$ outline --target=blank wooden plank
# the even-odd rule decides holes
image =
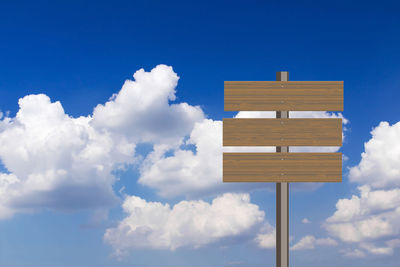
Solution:
[[[343,81],[224,81],[224,107],[225,111],[314,111],[343,111]]]
[[[257,118],[253,119],[245,118],[232,118],[230,119],[223,119],[223,145],[226,146],[342,146],[342,119],[271,119]]]
[[[223,153],[223,181],[226,182],[342,182],[342,153]]]

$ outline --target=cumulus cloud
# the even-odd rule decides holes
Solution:
[[[0,174],[0,218],[10,217],[14,212],[28,212],[46,208],[58,210],[95,209],[112,205],[118,201],[112,187],[116,179],[112,172],[117,169],[135,162],[135,148],[138,143],[145,142],[172,147],[180,143],[191,130],[196,122],[205,119],[201,109],[184,103],[169,104],[176,98],[175,93],[178,77],[171,67],[160,65],[148,72],[141,69],[134,74],[134,81],[127,80],[119,93],[114,95],[106,104],[96,106],[92,116],[74,118],[65,113],[60,102],[53,102],[44,94],[25,96],[19,100],[19,110],[14,118],[2,115],[0,119],[0,159],[6,171]]]
[[[368,254],[384,256],[387,255],[392,255],[393,253],[393,246],[389,246],[379,247],[372,243],[364,243],[364,242],[359,244],[359,248],[347,248],[341,249],[338,251],[346,257],[355,258],[365,258]]]
[[[351,221],[368,216],[377,212],[391,211],[397,208],[400,204],[400,189],[396,188],[391,190],[371,190],[370,186],[365,185],[358,188],[360,192],[360,196],[353,195],[351,199],[341,199],[337,202],[336,207],[337,209],[333,216],[332,216],[326,220],[330,223],[343,222],[347,222]]]
[[[338,251],[343,254],[345,257],[354,258],[362,258],[366,256],[366,255],[362,250],[358,249],[342,249]]]
[[[400,234],[400,210],[399,206],[400,202],[400,189],[384,190],[379,190],[373,191],[367,186],[359,187],[361,197],[353,195],[351,199],[340,199],[336,205],[336,212],[326,220],[324,227],[329,233],[345,242],[362,242]]]
[[[212,190],[222,185],[222,121],[206,120],[195,124],[189,138],[184,145],[195,145],[196,152],[189,149],[181,148],[175,150],[172,156],[167,156],[168,146],[156,146],[154,150],[145,161],[141,168],[141,175],[138,183],[155,188],[159,191],[162,196],[172,196],[194,192]]]
[[[372,138],[364,145],[365,150],[361,155],[361,160],[359,164],[351,168],[349,175],[350,181],[362,184],[358,188],[360,195],[353,195],[349,198],[339,199],[336,205],[336,210],[334,214],[326,220],[324,227],[330,234],[337,237],[345,242],[358,245],[357,250],[347,250],[342,252],[349,256],[364,256],[368,254],[383,255],[391,255],[393,252],[393,248],[398,247],[397,241],[400,234],[400,187],[400,166],[398,160],[400,157],[400,122],[391,126],[386,122],[382,122],[371,132]],[[386,246],[376,244],[386,240]]]
[[[396,236],[400,235],[400,221],[399,194],[400,192],[397,188],[386,192],[382,190],[380,191],[372,191],[366,186],[358,189],[361,191],[361,198],[353,195],[351,199],[340,199],[336,205],[337,209],[333,216],[329,217],[323,227],[331,234],[346,242],[361,242],[374,240],[385,237]]]
[[[261,229],[259,233],[257,235],[254,240],[260,248],[265,248],[269,249],[277,247],[276,246],[276,229],[269,224],[267,222]]]
[[[259,231],[253,240],[253,242],[255,242],[259,248],[270,249],[274,249],[276,246],[276,228],[272,226],[266,221],[260,229]],[[294,238],[291,234],[289,237],[289,244],[291,244]]]
[[[349,198],[339,199],[336,205],[336,211],[331,217],[327,218],[323,226],[330,234],[347,243],[351,243],[359,247],[355,249],[343,250],[342,253],[347,256],[354,257],[362,257],[368,254],[383,255],[389,255],[393,253],[393,248],[398,247],[397,241],[400,235],[400,188],[398,187],[400,183],[400,167],[399,163],[400,155],[400,122],[391,126],[386,122],[382,122],[371,132],[372,138],[364,144],[365,150],[361,155],[361,160],[359,164],[351,168],[349,175],[350,181],[362,184],[358,187],[359,195],[353,195]],[[384,241],[386,245],[380,244]]]
[[[308,219],[306,218],[305,217],[302,221],[303,224],[308,224],[312,222]]]
[[[59,209],[71,209],[90,208],[99,205],[110,205],[116,201],[112,188],[115,177],[111,175],[111,170],[119,163],[129,162],[135,146],[129,143],[123,138],[118,140],[105,133],[101,134],[89,124],[90,117],[72,118],[65,114],[60,102],[52,102],[45,94],[25,96],[19,100],[19,110],[15,118],[3,120],[3,128],[0,134],[0,157],[5,167],[11,174],[2,174],[2,181],[1,185],[3,193],[0,198],[1,205],[15,211],[34,210],[41,207]]]
[[[316,245],[319,246],[335,246],[338,244],[337,241],[331,238],[317,238],[312,235],[307,235],[302,238],[294,245],[289,249],[294,250],[299,250],[314,249]]]
[[[171,104],[168,102],[176,100],[176,88],[179,78],[170,66],[163,65],[159,65],[148,73],[141,68],[133,76],[135,80],[127,80],[118,94],[115,94],[108,102],[103,105],[99,105],[94,109],[92,124],[96,127],[128,136],[136,142],[144,142],[168,144],[177,144],[191,131],[195,123],[204,120],[204,114],[200,107],[196,106],[192,106],[186,103]]]
[[[370,243],[362,243],[361,242],[360,247],[368,251],[369,253],[377,255],[389,255],[393,254],[393,248],[389,247],[376,247],[374,244]]]
[[[364,151],[361,155],[361,160],[358,165],[350,169],[349,176],[350,181],[369,185],[373,188],[389,188],[395,186],[400,188],[400,121],[390,126],[388,122],[381,122],[377,127],[372,130],[372,138],[364,144]]]
[[[214,199],[211,204],[200,200],[196,201],[182,201],[171,207],[167,204],[163,204],[159,202],[148,202],[136,196],[127,196],[122,207],[127,215],[115,228],[108,228],[104,236],[104,240],[114,248],[114,252],[116,256],[122,256],[130,250],[137,248],[142,248],[165,249],[174,250],[180,247],[192,247],[196,248],[211,243],[216,242],[224,238],[239,236],[248,233],[257,228],[264,221],[264,212],[259,210],[257,205],[250,203],[250,198],[248,194],[235,194],[227,193]]]

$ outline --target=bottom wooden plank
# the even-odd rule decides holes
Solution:
[[[223,153],[223,182],[342,182],[342,153]]]

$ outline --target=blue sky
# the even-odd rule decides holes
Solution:
[[[347,119],[344,143],[340,151],[348,158],[344,162],[343,182],[332,184],[300,184],[291,188],[290,203],[291,266],[381,266],[394,266],[400,259],[400,139],[399,107],[400,91],[400,30],[399,5],[394,2],[320,2],[212,1],[208,2],[170,1],[56,1],[0,1],[0,190],[0,266],[275,266],[273,237],[275,224],[275,194],[273,184],[225,185],[220,181],[221,119],[238,115],[223,111],[223,80],[275,80],[275,71],[289,71],[290,80],[344,81],[344,110],[341,115]],[[336,115],[321,112],[304,115],[332,117]],[[231,211],[221,214],[220,209]]]

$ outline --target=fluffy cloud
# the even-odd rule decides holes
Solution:
[[[347,222],[355,220],[380,212],[390,211],[396,209],[400,204],[400,189],[396,188],[391,190],[379,190],[371,191],[371,188],[366,185],[358,188],[360,192],[360,197],[353,195],[351,199],[341,199],[337,202],[336,207],[337,209],[333,216],[327,219],[327,223]]]
[[[392,255],[394,252],[394,248],[398,248],[399,246],[399,242],[398,244],[399,239],[393,239],[395,240],[390,240],[385,242],[384,241],[385,245],[377,247],[374,243],[370,242],[362,242],[359,244],[359,248],[351,249],[353,248],[347,248],[339,250],[340,253],[347,257],[358,258],[363,258],[367,256],[367,254],[379,255],[383,256],[388,255]]]
[[[399,237],[400,233],[400,208],[389,208],[393,204],[384,203],[380,202],[377,206],[369,207],[370,202],[366,196],[359,198],[354,196],[350,199],[340,199],[337,206],[338,209],[332,217],[328,218],[323,227],[333,236],[337,237],[344,242],[359,247],[340,250],[343,255],[350,257],[364,257],[368,254],[383,255],[389,255],[393,254],[393,249],[399,247],[398,239],[389,239],[395,237]],[[374,194],[373,190],[371,193]]]
[[[94,109],[92,124],[96,127],[128,136],[136,142],[144,142],[168,144],[175,144],[180,142],[192,129],[195,122],[204,120],[204,115],[200,107],[191,106],[186,103],[170,104],[169,101],[175,101],[176,88],[179,78],[170,66],[159,65],[148,73],[142,69],[138,70],[133,76],[135,80],[127,80],[118,94],[116,94],[104,105],[99,105]]]
[[[376,247],[374,244],[370,243],[363,243],[359,245],[361,246],[360,247],[368,251],[369,253],[379,255],[389,255],[393,254],[393,248],[391,247]]]
[[[162,196],[170,196],[212,190],[222,185],[222,121],[204,120],[200,123],[196,123],[185,145],[195,145],[196,149],[196,153],[189,149],[176,149],[171,156],[167,156],[168,146],[156,146],[154,150],[148,157],[142,166],[139,183],[149,186],[158,190]]]
[[[392,255],[394,246],[389,245],[384,247],[378,247],[376,246],[372,243],[364,243],[364,242],[359,244],[359,248],[351,249],[353,248],[347,248],[339,250],[339,252],[343,254],[344,256],[352,258],[362,258],[366,257],[369,252],[369,254],[378,255],[384,255],[382,256],[388,255]]]
[[[302,238],[294,245],[289,249],[293,250],[297,250],[314,249],[316,245],[321,246],[336,246],[338,242],[331,238],[315,238],[315,237],[311,235],[307,235]]]
[[[250,198],[248,194],[233,194],[227,193],[214,199],[211,204],[203,201],[182,201],[175,205],[171,208],[168,204],[164,204],[157,202],[148,202],[136,196],[130,196],[126,197],[123,207],[128,216],[118,223],[118,227],[107,229],[103,239],[114,248],[115,255],[122,256],[130,250],[136,248],[146,248],[167,249],[174,250],[180,247],[188,246],[191,247],[198,247],[218,241],[224,238],[239,236],[248,233],[257,228],[264,221],[264,212],[259,210],[258,206],[250,203]]]
[[[190,132],[196,122],[205,119],[201,108],[191,106],[186,103],[169,104],[169,101],[175,100],[175,89],[178,77],[169,66],[159,65],[148,73],[141,69],[134,74],[135,81],[126,81],[120,92],[116,94],[104,105],[99,105],[95,108],[92,116],[73,118],[66,115],[60,102],[53,102],[44,94],[25,96],[19,100],[19,110],[15,117],[0,117],[0,159],[7,172],[0,173],[0,218],[10,217],[14,212],[29,212],[44,208],[59,210],[91,209],[110,206],[118,201],[112,187],[116,179],[112,171],[135,162],[135,148],[138,143],[147,142],[172,147],[180,143]]]
[[[267,222],[261,229],[254,240],[260,248],[265,248],[269,249],[277,247],[276,246],[276,229],[269,224]]]
[[[386,191],[382,190],[373,191],[367,186],[359,187],[361,197],[353,195],[351,199],[340,199],[336,205],[337,210],[333,215],[326,220],[325,228],[329,233],[345,242],[363,242],[381,238],[400,234],[400,189],[395,189]]]
[[[341,249],[340,252],[341,253],[346,257],[353,258],[362,258],[366,256],[366,254],[362,251],[359,249]]]
[[[391,126],[386,122],[382,122],[371,131],[372,137],[364,146],[365,150],[361,155],[362,159],[358,165],[350,169],[349,177],[351,182],[357,182],[363,184],[367,184],[374,188],[389,188],[394,186],[399,187],[400,185],[400,121]]]
[[[400,155],[400,122],[391,126],[386,122],[382,122],[371,132],[372,138],[365,145],[365,151],[361,154],[362,159],[358,165],[350,169],[349,177],[351,182],[357,182],[363,184],[358,187],[360,195],[354,195],[350,198],[339,199],[336,205],[336,210],[334,214],[326,220],[324,227],[330,234],[347,243],[351,243],[358,246],[358,248],[345,250],[340,251],[345,255],[351,257],[363,257],[368,254],[383,255],[389,255],[393,253],[393,248],[398,247],[398,243],[400,232],[400,187],[400,167],[399,163]]]
[[[60,103],[56,102],[52,103],[48,97],[42,95],[30,95],[20,99],[19,104],[20,108],[14,119],[7,118],[2,121],[3,125],[0,135],[0,157],[5,167],[11,174],[1,174],[1,192],[0,203],[11,211],[29,211],[37,208],[70,209],[90,208],[100,205],[108,205],[117,202],[111,187],[115,179],[111,174],[111,170],[120,163],[129,162],[135,147],[124,139],[114,139],[110,134],[100,133],[89,125],[90,117],[72,118],[66,115]],[[10,215],[10,213],[2,213],[1,217]]]

